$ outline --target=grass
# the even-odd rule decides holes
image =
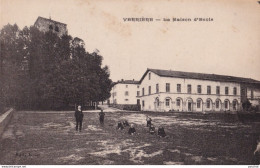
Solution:
[[[84,113],[83,130],[79,133],[75,131],[74,113],[52,113],[19,111],[15,113],[11,122],[0,140],[0,164],[86,164],[90,165],[105,164],[154,164],[152,165],[162,164],[252,164],[253,152],[256,146],[256,138],[260,135],[260,122],[240,122],[236,115],[187,113],[137,112],[122,112],[106,113],[104,126],[100,125],[98,119],[98,113]],[[155,135],[150,135],[146,126],[146,115],[149,115],[152,119],[157,131],[159,125],[164,126],[168,138],[159,138]],[[127,119],[129,123],[134,123],[137,133],[134,137],[127,134],[128,128],[120,131],[116,129],[117,122]]]

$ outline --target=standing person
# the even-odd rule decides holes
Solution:
[[[84,115],[81,109],[81,108],[80,104],[75,111],[76,126],[76,131],[78,131],[78,125],[79,127],[79,131],[81,132],[82,127],[82,123]]]
[[[99,118],[101,126],[102,125],[104,124],[104,120],[105,112],[104,114],[103,110],[102,108],[100,113],[99,114]]]
[[[148,116],[146,118],[147,123],[147,127],[150,127],[152,123],[151,124],[152,119]]]
[[[260,163],[260,136],[257,141],[256,150],[255,148],[254,155],[254,162],[253,160],[254,163],[252,164],[257,165],[259,165]]]

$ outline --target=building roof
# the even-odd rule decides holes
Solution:
[[[48,21],[52,22],[56,24],[61,24],[65,26],[68,25],[57,21],[55,21],[51,19],[44,18],[40,16],[39,16],[35,22],[34,25],[40,20]]]
[[[226,82],[230,82],[245,83],[256,84],[260,84],[260,81],[255,80],[250,78],[246,78],[230,76],[221,75],[213,74],[206,74],[202,73],[186,72],[178,71],[166,70],[154,69],[150,69],[148,68],[144,75],[142,77],[140,81],[140,84],[144,78],[149,71],[150,71],[162,77],[171,77],[182,78],[193,79],[208,80]]]
[[[140,82],[135,80],[121,80],[113,83],[115,84],[113,85],[120,84],[118,83],[123,84],[140,84]]]

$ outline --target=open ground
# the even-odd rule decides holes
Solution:
[[[98,113],[94,112],[84,112],[83,128],[82,132],[76,132],[75,127],[74,112],[55,112],[33,111],[16,111],[0,140],[0,164],[38,165],[39,164],[71,164],[75,165],[82,164],[94,165],[101,164],[203,164],[252,164],[253,152],[256,146],[256,140],[260,133],[260,122],[243,122],[239,121],[236,115],[224,114],[177,113],[143,112],[116,112],[106,113],[104,126],[99,124]],[[146,114],[151,117],[156,128],[160,125],[164,126],[167,136],[166,138],[159,138],[155,135],[150,135],[146,126]],[[118,122],[126,119],[130,123],[134,123],[138,134],[132,136],[127,134],[128,128],[121,131],[115,129]]]

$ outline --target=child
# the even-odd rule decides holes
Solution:
[[[166,135],[166,134],[163,127],[161,125],[158,129],[158,136],[161,137],[165,137]]]
[[[129,129],[128,134],[133,135],[137,132],[136,131],[134,127],[134,123],[133,125],[132,123]]]
[[[149,128],[149,132],[150,134],[154,134],[155,132],[155,128],[153,124],[151,124]]]
[[[105,114],[101,108],[101,112],[99,114],[99,118],[101,126],[102,125],[104,124],[104,118]]]
[[[150,127],[151,126],[151,122],[152,120],[148,115],[146,119],[147,123],[147,127]]]
[[[124,129],[123,124],[120,122],[118,122],[117,129],[120,130]]]
[[[129,124],[126,119],[125,121],[124,119],[123,124],[124,127],[129,126]]]

